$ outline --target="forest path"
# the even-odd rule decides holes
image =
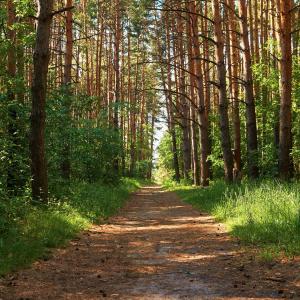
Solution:
[[[81,299],[212,299],[276,299],[289,298],[300,299],[300,288],[294,280],[300,265],[288,264],[283,268],[282,264],[261,264],[251,254],[243,252],[238,242],[229,237],[221,224],[215,223],[212,217],[198,212],[188,205],[182,203],[174,193],[163,191],[160,187],[151,186],[144,188],[132,195],[130,200],[118,216],[111,218],[107,224],[95,226],[70,243],[65,249],[56,250],[51,260],[36,262],[32,268],[19,272],[13,277],[0,281],[0,299],[70,299],[74,300]]]

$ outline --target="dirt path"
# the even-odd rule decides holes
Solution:
[[[250,254],[243,253],[238,242],[230,239],[220,224],[215,223],[211,217],[197,212],[190,206],[182,203],[175,194],[164,191],[158,187],[147,187],[134,194],[124,209],[106,225],[96,226],[71,243],[67,248],[55,251],[53,259],[35,263],[31,269],[21,271],[13,277],[0,281],[0,299],[100,299],[232,299],[278,299],[287,298],[300,299],[300,273],[299,261],[277,263],[268,265],[260,263]]]

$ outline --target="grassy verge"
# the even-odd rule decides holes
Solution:
[[[283,252],[287,255],[300,255],[300,184],[296,183],[284,184],[276,182],[267,181],[257,182],[246,182],[239,185],[232,185],[228,186],[223,182],[219,181],[214,183],[208,188],[197,188],[185,186],[174,186],[169,188],[174,191],[185,201],[191,204],[195,207],[211,214],[218,220],[225,223],[231,234],[237,237],[247,244],[253,244],[261,247],[263,257],[267,259],[278,255]]]
[[[48,207],[33,206],[27,201],[23,199],[11,199],[11,203],[7,203],[1,208],[0,215],[0,243],[0,276],[16,270],[21,267],[28,266],[35,260],[41,258],[45,258],[49,256],[49,249],[63,245],[81,231],[86,229],[94,223],[103,220],[117,212],[120,207],[124,204],[130,193],[137,189],[141,185],[141,181],[130,179],[123,179],[118,186],[104,186],[99,184],[75,183],[70,187],[69,194],[65,199],[58,201],[53,201]]]

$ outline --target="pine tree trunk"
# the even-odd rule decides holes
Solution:
[[[137,119],[136,115],[137,95],[139,72],[139,57],[137,54],[136,62],[135,73],[134,94],[131,101],[130,106],[131,109],[130,114],[131,119],[130,124],[131,139],[130,150],[130,175],[133,176],[135,175],[136,163],[136,146],[137,134],[136,130],[137,128],[136,119]],[[139,53],[139,43],[140,41],[138,37],[138,44],[137,48]]]
[[[183,38],[184,24],[183,26],[182,16],[178,16],[177,21],[178,38],[177,43],[178,50],[179,64],[178,63],[179,68],[178,72],[179,72],[178,84],[180,95],[180,102],[182,113],[182,123],[181,121],[183,132],[183,138],[182,142],[183,154],[183,165],[184,169],[183,171],[185,180],[190,178],[191,164],[191,146],[189,117],[189,104],[186,97],[186,80],[184,71],[185,67],[184,63],[185,59],[184,57]]]
[[[198,96],[198,118],[200,125],[200,143],[201,149],[200,174],[201,178],[200,181],[203,186],[209,186],[209,165],[208,161],[209,149],[208,112],[208,108],[205,99],[203,81],[204,80],[203,75],[202,67],[200,57],[200,45],[198,33],[198,18],[196,8],[196,4],[194,1],[189,3],[189,8],[191,12],[190,16],[191,26],[190,30],[192,41],[192,52],[194,67],[195,76],[193,76],[196,83],[197,92]]]
[[[175,124],[174,117],[174,113],[172,92],[172,80],[171,75],[172,77],[171,60],[171,53],[170,32],[170,28],[169,19],[167,16],[166,25],[165,23],[166,29],[166,36],[167,42],[166,40],[167,50],[166,48],[167,54],[167,85],[165,86],[167,103],[166,104],[168,112],[168,118],[169,130],[171,137],[172,143],[173,165],[175,173],[175,178],[174,178],[176,182],[180,182],[180,171],[178,153],[177,141]],[[160,50],[161,49],[161,45],[159,45]]]
[[[18,172],[19,168],[16,164],[18,164],[17,154],[18,144],[19,144],[17,122],[17,115],[16,106],[14,103],[16,99],[16,96],[14,91],[15,87],[13,83],[15,79],[16,75],[16,31],[12,27],[16,21],[16,17],[15,6],[12,0],[7,0],[7,26],[8,28],[7,35],[9,42],[9,47],[7,57],[7,71],[9,78],[7,85],[7,99],[9,103],[8,110],[8,114],[9,118],[7,132],[8,130],[8,137],[10,141],[9,156],[9,163],[7,175],[7,188],[10,193],[15,193],[16,189],[20,184],[20,180]]]
[[[66,49],[65,56],[64,79],[64,90],[66,93],[66,104],[65,102],[67,114],[66,118],[70,121],[70,105],[72,93],[71,94],[72,72],[73,46],[73,14],[71,9],[66,12]],[[71,168],[70,155],[70,138],[68,132],[66,138],[64,142],[62,154],[62,162],[61,166],[62,174],[63,178],[70,179]],[[73,0],[66,0],[66,7],[72,7],[73,3]]]
[[[197,24],[194,24],[192,19],[190,13],[187,13],[186,32],[187,36],[188,52],[188,57],[190,85],[190,98],[191,104],[190,108],[191,124],[191,138],[193,165],[193,178],[195,186],[199,186],[201,182],[200,175],[200,165],[198,151],[197,125],[196,120],[196,109],[199,102],[197,98],[196,91],[196,87],[195,64],[195,59],[194,48],[195,46],[193,42],[193,31],[198,32]],[[186,8],[188,12],[192,7],[187,2]]]
[[[292,142],[292,136],[291,132],[292,126],[292,60],[291,37],[292,28],[291,19],[292,0],[279,0],[279,11],[280,15],[279,18],[280,44],[282,56],[280,61],[281,83],[280,117],[279,146],[279,170],[280,178],[285,179],[289,179],[292,174],[292,160],[291,156]]]
[[[224,42],[222,28],[222,20],[220,12],[219,0],[213,0],[212,4],[214,19],[214,29],[216,44],[217,73],[219,88],[219,107],[220,121],[221,141],[223,153],[224,164],[225,174],[225,178],[228,182],[232,182],[233,178],[233,156],[231,150],[231,144],[229,127],[228,106],[226,76],[226,69],[224,55]]]
[[[243,53],[244,78],[245,98],[246,106],[247,138],[248,166],[249,176],[252,178],[257,178],[259,174],[258,163],[258,146],[257,133],[256,114],[254,96],[253,84],[252,67],[250,47],[249,40],[249,34],[247,20],[247,8],[245,0],[240,0],[239,2],[240,24],[242,45],[243,49],[242,53]]]
[[[53,9],[53,0],[44,1],[42,0],[37,0],[38,12],[36,30],[36,38],[33,59],[32,99],[31,122],[30,150],[31,154],[32,189],[32,196],[34,200],[47,202],[48,196],[48,185],[47,166],[45,152],[45,108],[47,88],[47,81],[48,67],[50,56],[49,44],[50,36],[50,30],[52,19],[51,13]]]
[[[210,55],[210,42],[207,38],[203,41],[204,53],[204,58],[203,65],[204,75],[205,89],[204,93],[205,101],[205,110],[207,122],[207,127],[208,145],[207,154],[200,155],[207,158],[201,162],[202,166],[201,168],[201,172],[203,178],[201,180],[203,185],[208,184],[208,178],[212,179],[213,172],[212,171],[212,162],[208,158],[212,152],[212,139],[210,135],[212,125],[209,119],[209,115],[211,110],[211,102],[213,98],[212,95],[211,90],[210,80],[211,76],[210,71],[210,61],[209,63]],[[209,25],[207,19],[202,19],[202,28],[203,32],[207,32]],[[210,3],[205,2],[204,7],[204,15],[208,17]],[[202,164],[207,163],[208,167],[207,176],[205,175],[204,171],[206,167]],[[200,143],[205,143],[204,141]],[[201,137],[201,131],[200,134]]]
[[[232,77],[233,77],[231,87],[231,94],[233,98],[233,121],[234,143],[234,178],[241,178],[241,136],[240,121],[239,88],[238,79],[239,61],[238,44],[237,35],[236,30],[237,32],[237,25],[235,21],[235,17],[234,13],[235,7],[234,0],[229,0],[229,4],[230,8],[229,13],[229,24],[231,45],[231,49],[230,51],[231,55],[231,59]]]
[[[121,29],[120,2],[119,0],[115,0],[116,9],[115,16],[115,36],[114,47],[115,45],[114,52],[114,65],[115,73],[114,84],[115,82],[114,91],[115,96],[114,105],[114,110],[113,125],[115,130],[119,135],[119,115],[120,93],[120,79],[121,81],[120,74],[120,51],[121,33]],[[114,167],[116,172],[118,173],[119,171],[119,159],[115,157],[114,162]]]

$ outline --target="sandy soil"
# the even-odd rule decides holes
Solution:
[[[203,299],[300,299],[300,261],[296,258],[290,262],[284,260],[274,263],[263,263],[258,260],[254,249],[243,249],[237,240],[230,238],[222,225],[215,222],[212,217],[198,212],[188,205],[182,203],[174,193],[167,192],[156,186],[143,188],[132,196],[125,208],[121,210],[118,216],[111,218],[107,224],[95,226],[70,243],[68,247],[54,251],[53,256],[50,260],[37,262],[29,269],[19,272],[0,281],[0,300],[20,299],[75,299]]]

